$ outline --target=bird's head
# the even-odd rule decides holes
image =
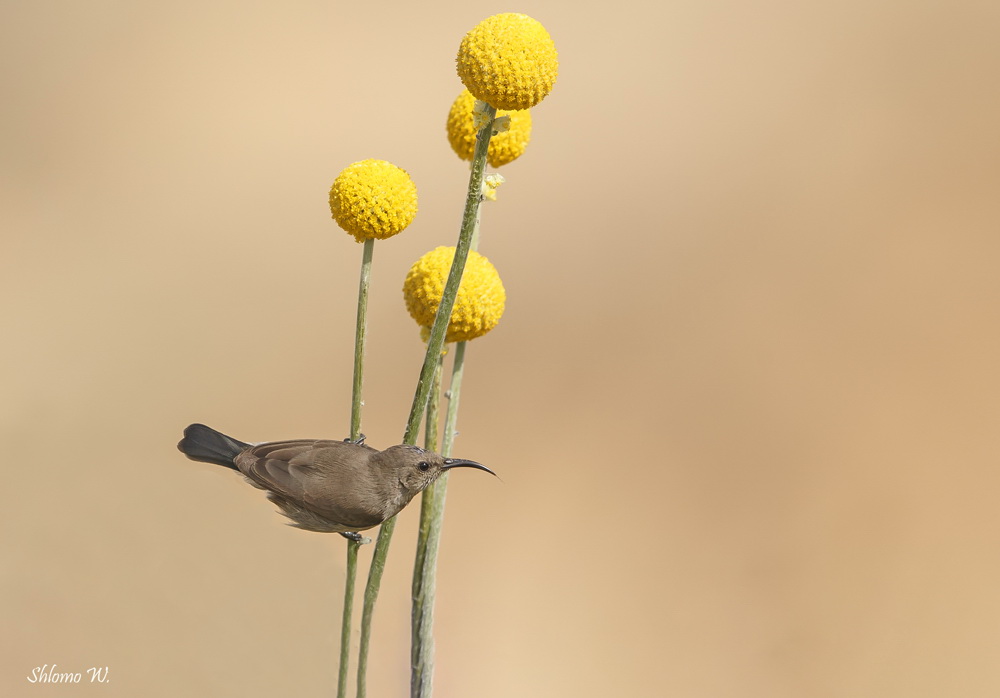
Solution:
[[[495,475],[493,471],[480,463],[463,459],[445,458],[436,453],[410,445],[400,445],[388,448],[380,453],[378,459],[382,467],[391,470],[402,488],[411,498],[424,489],[445,472],[453,468],[468,467],[479,469]]]

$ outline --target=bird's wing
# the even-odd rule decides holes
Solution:
[[[370,488],[371,478],[364,458],[359,458],[358,449],[365,449],[374,453],[376,449],[337,441],[313,440],[295,440],[260,444],[239,455],[237,463],[240,469],[256,486],[295,501],[327,519],[350,526],[374,526],[382,521],[381,513],[360,505],[362,501],[374,501],[363,494]]]

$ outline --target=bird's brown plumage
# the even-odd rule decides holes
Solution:
[[[267,496],[297,527],[318,532],[356,532],[372,528],[398,513],[418,493],[450,467],[473,467],[491,472],[488,468],[472,461],[445,458],[435,453],[410,445],[397,445],[381,451],[359,443],[324,440],[295,440],[250,444],[238,441],[200,423],[187,427],[178,448],[191,459],[221,465],[241,472],[252,485],[267,492]]]
[[[392,493],[391,482],[386,482],[376,449],[364,445],[328,440],[294,440],[259,444],[243,450],[235,459],[236,466],[254,486],[267,491],[269,499],[300,527],[323,532],[361,531],[374,527],[390,516],[385,505],[399,498]],[[339,496],[346,492],[353,492],[351,497]]]

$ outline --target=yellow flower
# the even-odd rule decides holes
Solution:
[[[484,177],[482,193],[486,200],[497,201],[497,190],[505,181],[502,175],[496,174],[492,174]]]
[[[487,18],[466,34],[460,45],[457,58],[457,68],[460,79],[475,97],[490,104],[498,109],[521,110],[536,106],[551,90],[558,75],[558,58],[554,43],[542,24],[527,15],[516,13],[504,13]]]
[[[497,325],[504,311],[506,296],[499,274],[488,259],[474,251],[470,251],[445,338],[447,342],[467,341],[486,334]],[[427,328],[432,327],[454,257],[455,248],[441,246],[423,255],[409,270],[403,285],[404,298],[408,312],[421,327]]]
[[[530,139],[531,127],[531,115],[529,110],[509,111],[497,111],[497,117],[509,115],[509,129],[492,137],[489,144],[487,157],[490,166],[497,168],[514,160],[523,154]],[[476,99],[468,90],[463,90],[451,107],[447,121],[447,130],[449,142],[455,153],[463,160],[471,160],[476,142],[476,130],[474,123],[473,111]]]
[[[361,242],[369,238],[385,239],[397,234],[406,228],[414,219],[417,209],[417,194],[415,185],[406,171],[386,161],[369,159],[351,164],[341,172],[331,187],[329,199],[332,216],[341,227]]]

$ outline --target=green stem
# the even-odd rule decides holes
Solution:
[[[482,190],[487,151],[492,132],[496,109],[488,104],[485,111],[486,122],[477,135],[463,219],[454,259],[431,332],[402,443],[414,445],[430,390],[434,368],[438,361],[468,255],[482,199]],[[366,698],[366,677],[373,610],[378,595],[388,550],[395,526],[395,516],[382,523],[374,551],[364,596],[359,653],[357,698]]]
[[[444,355],[442,354],[439,359],[432,378],[431,390],[428,403],[425,424],[425,449],[436,452],[438,448],[440,393],[442,378]]]
[[[413,605],[411,625],[411,698],[430,698],[433,690],[434,650],[433,627],[433,616],[436,593],[436,570],[447,488],[448,473],[446,473],[422,493],[421,522],[417,541],[418,551],[413,580]],[[464,367],[465,341],[456,344],[451,382],[448,393],[449,403],[446,418],[444,438],[441,454],[447,457],[451,455],[455,437],[460,393]],[[478,248],[481,217],[476,215],[471,242],[471,251]]]
[[[350,439],[355,442],[360,436],[361,419],[363,370],[367,325],[367,311],[372,261],[375,238],[367,238],[364,243],[359,288],[354,365]]]
[[[425,448],[432,451],[438,451],[439,407],[440,407],[441,379],[443,368],[443,355],[433,375],[431,392],[428,405],[425,423]],[[424,532],[428,528],[431,518],[431,514],[427,492],[433,488],[433,483],[422,493],[419,526],[419,531],[416,554],[416,566],[421,565],[426,549],[426,538]],[[414,600],[421,594],[415,585],[412,592]],[[418,579],[414,577],[414,585]]]
[[[429,390],[431,378],[437,358],[442,350],[448,325],[478,222],[487,153],[496,111],[492,106],[486,105],[487,122],[478,133],[461,229],[452,266],[442,294],[442,298],[431,330],[424,361],[418,381],[404,438],[404,443],[414,444]]]
[[[347,691],[347,678],[348,674],[352,616],[358,553],[360,542],[352,540],[347,540],[347,559],[343,614],[341,634],[340,661],[338,680],[338,698],[345,698]]]
[[[452,374],[448,394],[449,400],[444,429],[443,441],[441,454],[446,457],[451,456],[454,443],[457,433],[457,418],[462,384],[464,373],[464,362],[466,342],[458,342],[456,346]]]
[[[359,286],[351,415],[350,439],[355,442],[360,438],[362,397],[362,383],[367,324],[367,310],[374,245],[374,238],[369,238],[364,241]],[[352,617],[358,553],[360,541],[347,540],[347,553],[344,604],[343,608],[337,694],[338,698],[345,698],[347,694],[347,680],[349,665]]]
[[[434,373],[425,423],[425,449],[438,451],[438,437],[441,375],[443,366],[443,356]],[[415,565],[415,569],[423,569],[426,560],[428,535],[434,516],[434,493],[437,483],[433,483],[422,493],[420,516]],[[423,662],[416,652],[419,645],[416,636],[418,619],[422,616],[422,608],[426,590],[421,576],[415,574],[413,579],[412,594],[413,607],[412,624],[414,635],[412,639],[411,669],[415,670]]]
[[[447,489],[448,474],[446,473],[423,492],[417,557],[414,570],[413,587],[413,604],[411,634],[411,698],[429,698],[432,694],[432,684],[434,663],[433,617],[436,592],[436,571]],[[451,455],[456,434],[457,418],[464,366],[465,341],[456,344],[452,375],[448,395],[449,399],[441,454],[446,457]]]

